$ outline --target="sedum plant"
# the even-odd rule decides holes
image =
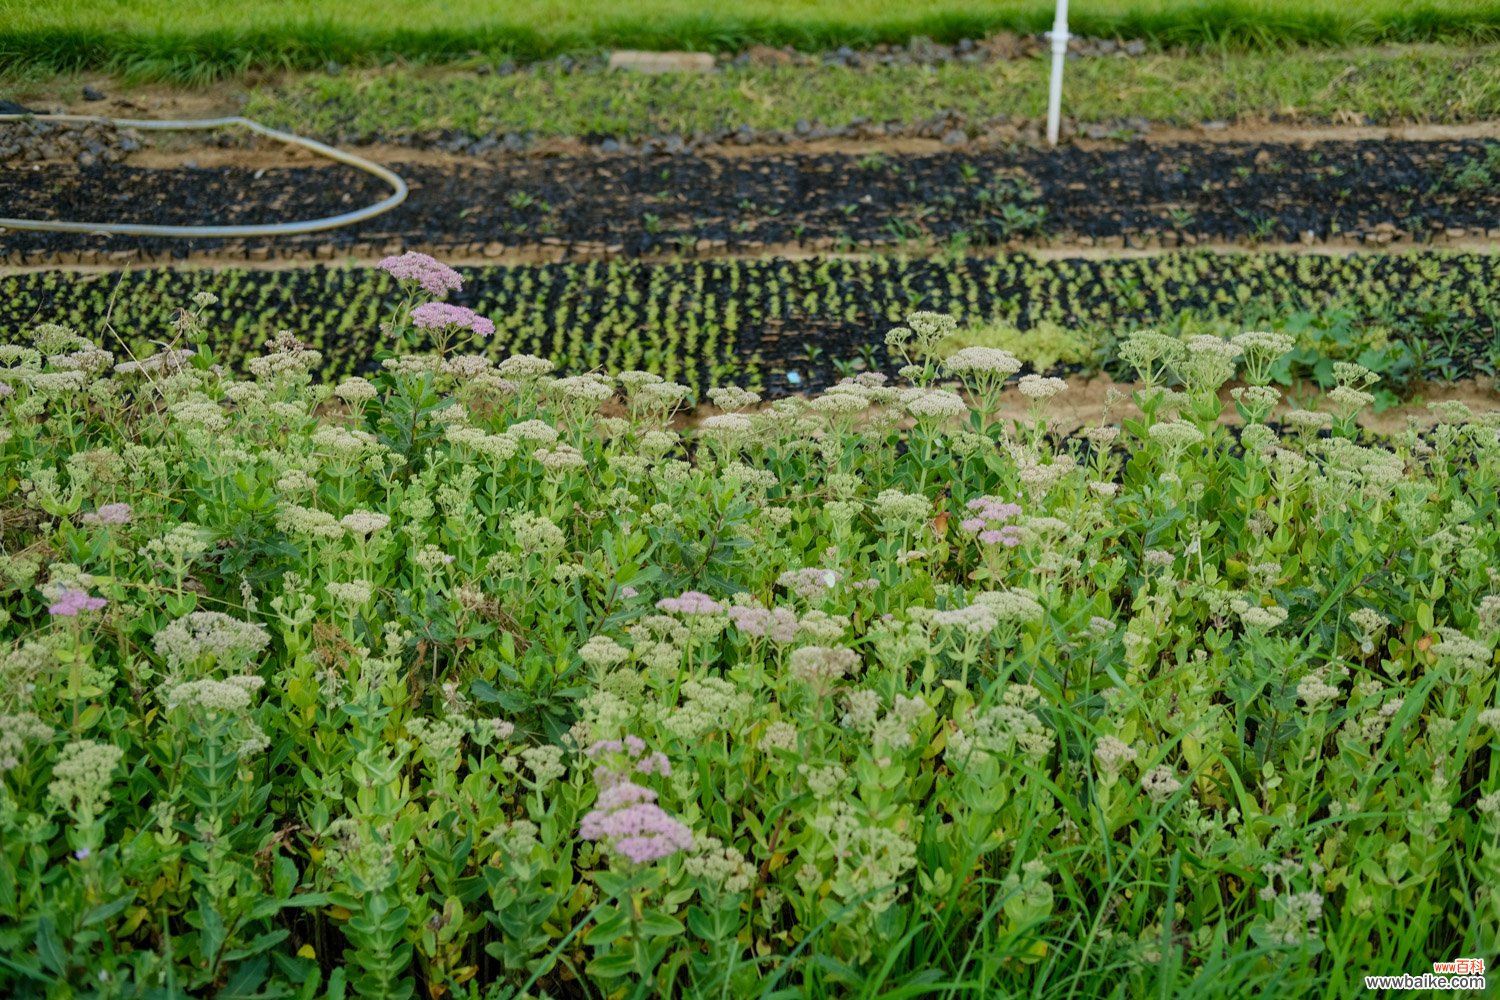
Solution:
[[[1495,647],[1500,637],[1500,417],[1437,403],[1432,426],[1373,440],[1347,418],[1369,402],[1370,372],[1348,361],[1319,407],[1288,410],[1273,380],[1291,341],[1281,334],[1128,337],[1119,353],[1140,379],[1121,419],[1061,437],[1045,417],[1066,382],[1030,374],[998,347],[936,352],[952,321],[919,313],[887,342],[911,358],[899,381],[866,372],[811,398],[765,402],[745,387],[717,386],[710,415],[687,418],[694,391],[645,369],[562,376],[543,358],[457,353],[484,323],[451,324],[443,354],[386,353],[370,376],[320,382],[320,352],[282,335],[238,371],[188,347],[127,360],[54,325],[0,351],[0,716],[0,989],[13,996],[682,996],[1350,993],[1364,973],[1494,952],[1500,929],[1500,789]],[[386,331],[404,337],[444,272],[406,260],[412,286]],[[995,416],[1013,391],[1033,403],[1019,421]]]

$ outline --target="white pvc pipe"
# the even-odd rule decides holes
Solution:
[[[373,175],[392,187],[394,193],[374,205],[333,216],[297,222],[246,225],[188,226],[82,222],[17,218],[0,218],[0,229],[80,233],[102,233],[123,235],[209,238],[291,235],[323,231],[360,222],[395,208],[407,198],[408,186],[397,174],[376,163],[313,140],[272,129],[244,117],[230,117],[196,120],[139,120],[80,115],[29,115],[3,114],[0,121],[22,121],[99,123],[134,129],[168,131],[210,129],[228,126],[240,126],[258,134],[307,149],[320,155]]]
[[[1070,36],[1067,25],[1068,0],[1057,0],[1055,20],[1053,30],[1046,35],[1050,39],[1052,56],[1047,129],[1047,137],[1050,145],[1056,146],[1059,138],[1064,63]]]

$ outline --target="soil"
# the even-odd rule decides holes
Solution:
[[[413,188],[409,200],[393,212],[354,227],[280,240],[219,241],[10,232],[0,235],[0,252],[8,263],[101,262],[123,250],[151,259],[209,253],[235,259],[368,257],[420,246],[448,256],[494,259],[519,250],[543,248],[562,257],[764,254],[770,246],[822,252],[878,247],[907,249],[959,240],[964,246],[1045,246],[1165,249],[1209,243],[1284,243],[1370,247],[1500,237],[1500,190],[1491,174],[1500,145],[1481,140],[1361,141],[1319,143],[1141,143],[1050,151],[1028,148],[859,157],[847,154],[533,156],[486,163],[401,162],[393,164]],[[36,164],[0,170],[0,216],[178,224],[255,223],[333,215],[380,199],[387,190],[377,179],[345,167],[216,165],[206,157],[194,166]],[[312,157],[283,150],[281,163],[308,162]]]

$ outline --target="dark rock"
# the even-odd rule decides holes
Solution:
[[[99,101],[106,99],[106,94],[91,86],[84,86],[82,90],[83,99],[90,102]]]

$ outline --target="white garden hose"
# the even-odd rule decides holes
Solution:
[[[95,123],[139,130],[172,131],[215,129],[228,126],[240,126],[263,136],[307,149],[317,154],[373,175],[392,187],[393,193],[376,204],[342,214],[304,221],[247,225],[190,226],[0,218],[0,229],[77,233],[96,233],[141,236],[187,237],[206,238],[293,235],[322,231],[354,224],[384,213],[400,205],[408,195],[408,186],[397,174],[378,164],[311,139],[272,129],[252,120],[238,116],[196,120],[140,120],[81,115],[0,114],[0,122],[23,121]]]

